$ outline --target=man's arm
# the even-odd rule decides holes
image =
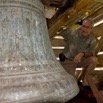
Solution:
[[[85,56],[89,57],[90,56],[95,56],[95,51],[97,43],[96,39],[92,39],[90,43],[88,49],[87,47],[88,51],[86,53],[85,51]]]
[[[85,51],[81,51],[80,54],[82,52],[84,57],[96,56],[95,55],[95,50],[97,43],[96,39],[94,39],[96,38],[92,39]]]
[[[86,51],[82,51],[75,56],[74,60],[76,63],[80,62],[82,57],[87,57],[94,56],[95,55],[95,51],[96,43],[97,45],[96,39],[93,39],[90,43]]]
[[[93,56],[93,53],[91,52],[81,52],[83,53],[83,57],[88,57]]]

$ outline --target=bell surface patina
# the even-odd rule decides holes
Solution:
[[[0,0],[0,103],[62,103],[67,101],[71,99],[77,95],[79,91],[79,89],[75,80],[71,75],[66,72],[57,60],[51,47],[51,45],[49,37],[47,28],[46,19],[44,15],[44,7],[40,0]]]

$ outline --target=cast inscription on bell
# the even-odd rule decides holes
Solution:
[[[44,9],[43,5],[40,0],[0,0],[0,103],[47,103],[51,102],[54,103],[65,102],[69,100],[78,94],[79,90],[75,80],[72,76],[67,73],[56,59],[56,58],[51,48],[51,46],[49,38],[48,33],[45,16],[44,15]]]

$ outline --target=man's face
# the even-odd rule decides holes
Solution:
[[[84,20],[86,21],[83,21],[83,23],[81,27],[82,33],[83,31],[83,36],[88,36],[92,30],[93,26],[92,28],[92,23],[88,21]]]

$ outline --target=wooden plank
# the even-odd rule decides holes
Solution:
[[[97,101],[97,103],[103,103],[103,99],[101,95],[94,82],[91,75],[90,74],[87,78],[88,83],[91,88],[91,90],[92,90],[95,97]]]
[[[97,67],[98,66],[103,66],[103,54],[99,55],[97,55],[98,61]]]
[[[93,74],[93,76],[97,75],[102,76],[103,74],[103,70],[94,70],[92,74]],[[76,70],[76,72],[78,75],[78,77],[81,72],[81,70]]]
[[[96,38],[101,36],[102,38],[103,34],[103,30],[102,32],[103,26],[103,24],[99,25],[95,27],[94,27],[92,32],[93,34]]]
[[[55,46],[60,47],[65,45],[65,43],[63,39],[52,39],[51,42],[52,46]]]

